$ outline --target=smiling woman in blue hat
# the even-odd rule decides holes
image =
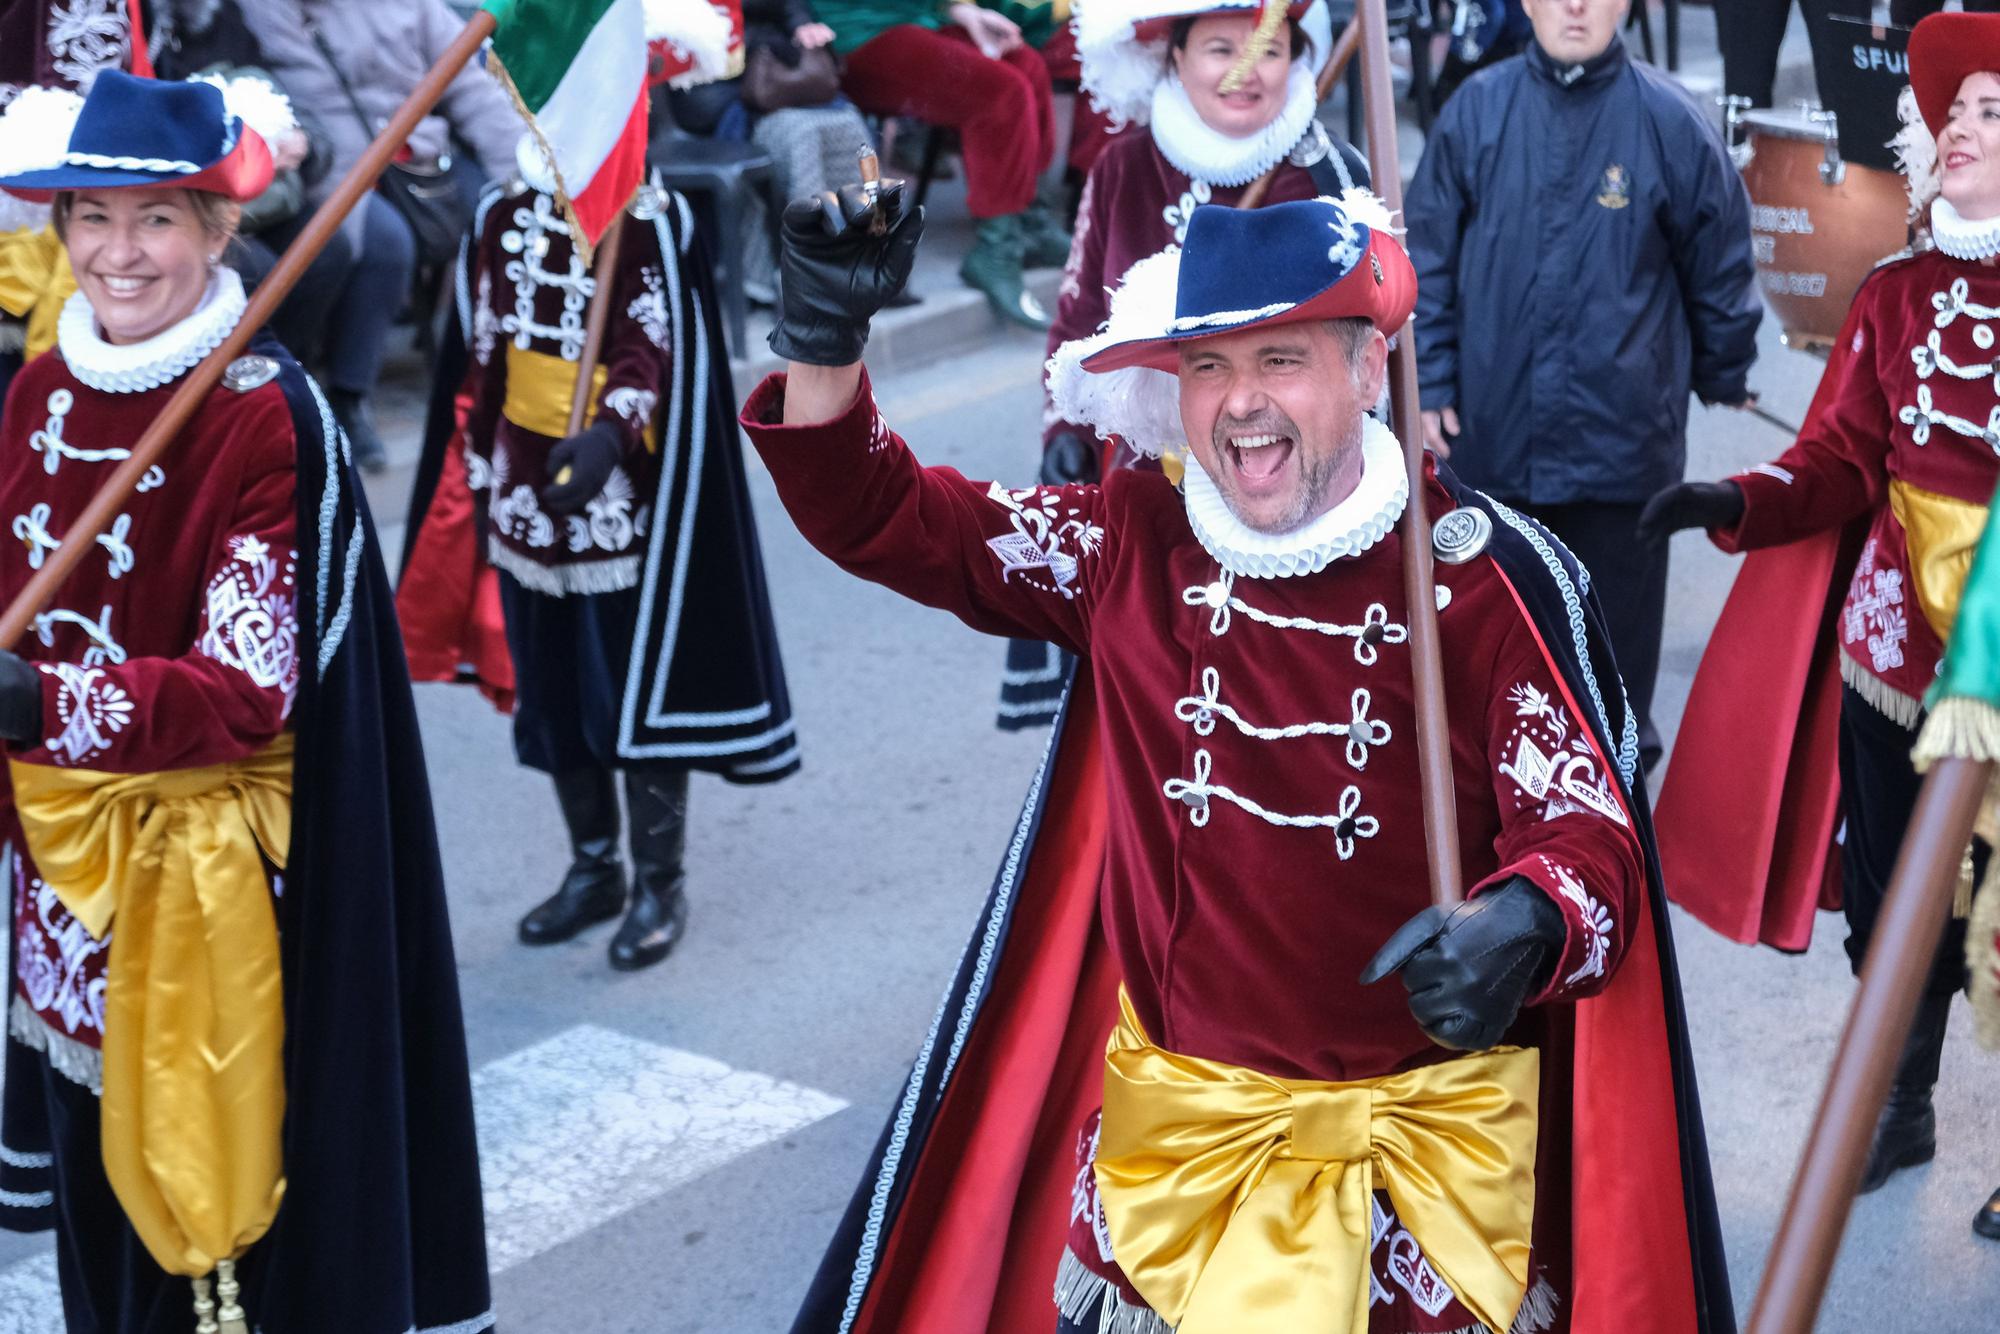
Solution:
[[[4,1106],[0,1106],[0,1227],[54,1231],[66,1327],[120,1334],[174,1331],[483,1329],[491,1324],[464,1052],[434,842],[405,673],[374,541],[324,398],[275,340],[263,334],[226,371],[12,651],[0,648],[0,733],[9,767],[0,795],[0,888],[10,911]],[[0,603],[13,599],[58,546],[188,373],[230,336],[247,309],[241,280],[220,261],[242,203],[269,183],[272,159],[240,93],[210,82],[163,83],[107,71],[87,96],[31,89],[0,114],[0,191],[49,207],[79,285],[59,316],[56,345],[17,373],[0,420],[0,507],[16,541],[0,549]],[[329,1237],[365,1283],[322,1261]],[[253,108],[270,129],[273,98]]]

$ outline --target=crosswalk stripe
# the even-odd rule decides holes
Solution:
[[[846,1102],[815,1090],[731,1067],[719,1061],[586,1023],[483,1066],[472,1077],[491,1269],[499,1274],[762,1146],[844,1109]],[[0,1334],[64,1334],[54,1254],[43,1253],[0,1271]]]

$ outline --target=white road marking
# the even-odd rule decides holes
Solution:
[[[490,1264],[496,1276],[744,1154],[846,1108],[845,1101],[758,1073],[738,1071],[716,1060],[591,1025],[580,1025],[482,1067],[473,1076]],[[52,1251],[0,1269],[0,1334],[63,1334],[62,1309]]]

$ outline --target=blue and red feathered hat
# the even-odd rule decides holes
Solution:
[[[1179,344],[1197,339],[1302,321],[1365,318],[1386,335],[1394,335],[1409,321],[1416,299],[1416,275],[1380,199],[1365,190],[1351,189],[1339,199],[1324,197],[1245,210],[1219,205],[1201,205],[1192,215],[1184,244],[1140,261],[1129,269],[1111,298],[1110,316],[1098,334],[1061,345],[1049,362],[1049,383],[1057,414],[1124,439],[1142,452],[1158,453],[1183,444],[1177,401]]]
[[[270,184],[274,168],[265,139],[247,117],[289,129],[290,105],[267,85],[250,79],[159,81],[108,69],[97,76],[87,97],[55,89],[26,89],[0,116],[0,190],[32,202],[48,202],[58,191],[148,186],[207,191],[241,202],[254,198]]]

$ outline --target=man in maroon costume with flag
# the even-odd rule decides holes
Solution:
[[[1086,1330],[1328,1334],[1732,1328],[1643,803],[1632,791],[1637,739],[1574,563],[1533,523],[1429,471],[1454,780],[1471,900],[1451,910],[1428,907],[1399,519],[1409,496],[1400,445],[1364,411],[1381,396],[1388,335],[1407,323],[1415,279],[1377,201],[1317,199],[1250,211],[1197,208],[1183,249],[1144,260],[1125,277],[1104,332],[1063,349],[1054,375],[1058,409],[1148,451],[1188,444],[1186,481],[1124,469],[1101,484],[1008,490],[921,465],[878,414],[860,360],[868,319],[907,276],[922,222],[855,190],[787,210],[785,303],[772,345],[793,364],[753,393],[743,419],[804,535],[840,564],[988,631],[1046,637],[1086,660],[1051,764],[1038,779],[984,922],[798,1323],[799,1330]]]

